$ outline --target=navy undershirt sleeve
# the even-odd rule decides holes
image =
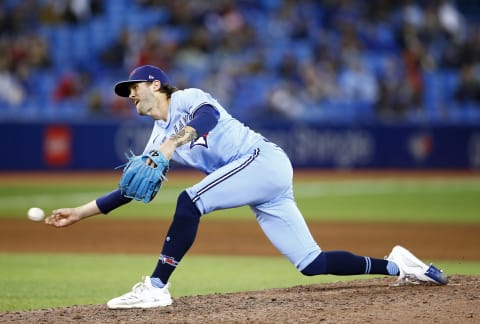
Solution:
[[[96,202],[97,206],[102,213],[105,214],[125,204],[130,202],[132,199],[130,198],[124,197],[119,189],[113,191],[98,198],[97,198]]]
[[[219,117],[219,113],[212,105],[206,104],[198,108],[194,114],[192,120],[187,124],[196,130],[199,137],[206,134],[214,128],[218,122]]]

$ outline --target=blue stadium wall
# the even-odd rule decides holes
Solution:
[[[376,169],[399,168],[404,169],[480,169],[480,126],[465,126],[371,125],[360,126],[345,125],[268,124],[253,127],[286,150],[295,168]],[[0,171],[77,170],[111,170],[125,162],[124,153],[131,150],[137,154],[141,153],[150,134],[151,124],[134,122],[72,124],[18,123],[0,123],[1,148]]]

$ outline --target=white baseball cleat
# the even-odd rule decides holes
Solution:
[[[417,284],[424,282],[429,282],[441,285],[445,285],[448,283],[448,279],[447,275],[443,273],[444,272],[431,264],[427,265],[416,257],[409,251],[402,247],[397,245],[392,250],[390,254],[387,258],[387,260],[396,263],[400,271],[400,273],[397,281],[397,285],[401,285],[410,283]]]
[[[147,308],[151,308],[167,306],[172,304],[172,299],[169,290],[169,283],[162,288],[157,288],[152,286],[149,276],[144,276],[143,281],[134,285],[131,291],[119,297],[111,299],[107,304],[108,308],[113,309]]]

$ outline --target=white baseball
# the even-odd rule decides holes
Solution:
[[[28,218],[33,221],[41,221],[45,217],[45,213],[44,212],[41,208],[35,207],[33,207],[29,209],[27,213]]]

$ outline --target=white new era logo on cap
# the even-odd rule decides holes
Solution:
[[[155,77],[151,75],[150,76],[149,74],[148,79],[155,79]]]

